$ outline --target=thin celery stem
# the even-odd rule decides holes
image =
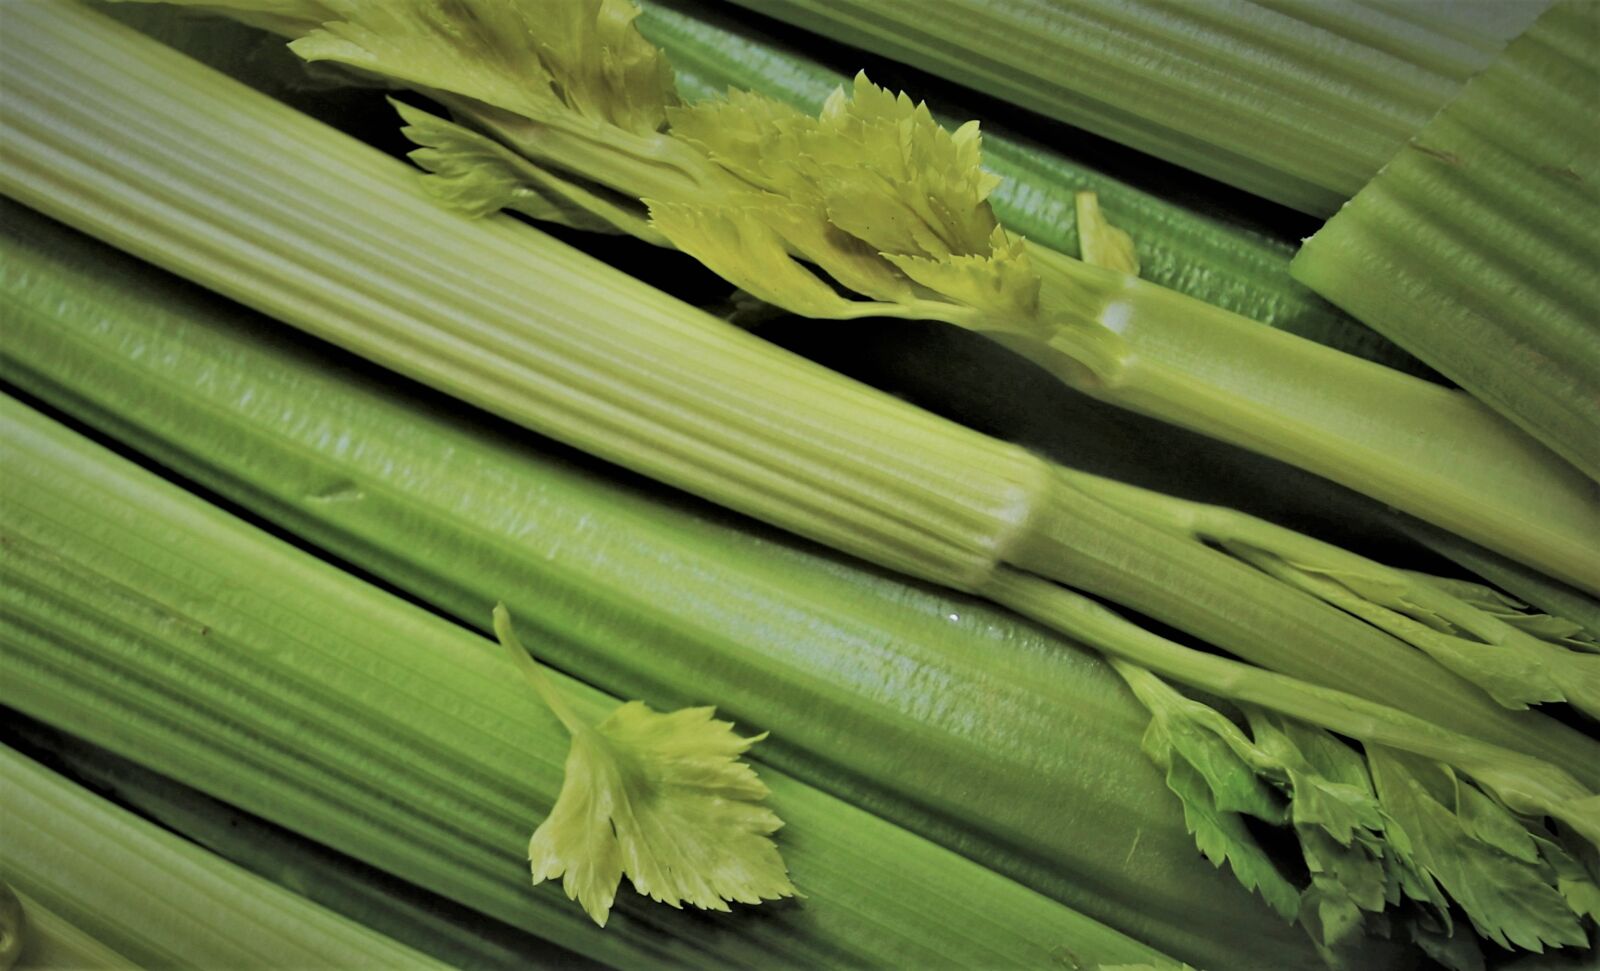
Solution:
[[[996,578],[995,597],[1023,614],[1064,629],[1070,628],[1119,657],[1196,688],[1283,714],[1367,742],[1380,744],[1451,764],[1489,784],[1506,779],[1501,796],[1576,823],[1592,841],[1600,838],[1600,823],[1592,806],[1574,806],[1595,796],[1565,771],[1543,760],[1458,733],[1391,707],[1176,644],[1127,621],[1093,601],[1050,582],[1013,570]]]
[[[1078,312],[1077,329],[1107,329],[1122,341],[1123,354],[1086,378],[1070,347],[1061,345],[1070,365],[1041,353],[1036,359],[1087,394],[1267,455],[1319,474],[1589,591],[1600,594],[1600,488],[1543,446],[1468,396],[1258,325],[1206,303],[1042,250],[1034,256],[1045,277],[1046,298]],[[1075,329],[1068,314],[1063,340]]]

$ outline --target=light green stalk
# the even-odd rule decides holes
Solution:
[[[603,967],[555,944],[523,932],[369,866],[101,748],[11,712],[4,722],[6,740],[142,817],[275,884],[452,967],[488,971],[523,971],[548,968],[599,971]]]
[[[129,966],[197,969],[260,969],[325,966],[376,971],[443,971],[445,965],[306,900],[119,808],[5,746],[0,746],[0,791],[4,792],[5,842],[0,847],[0,872],[20,892],[28,919],[49,921],[45,914],[29,911],[30,899],[127,960]],[[31,960],[25,943],[23,965]]]
[[[1303,246],[1292,267],[1295,277],[1423,359],[1600,483],[1600,272],[1600,158],[1594,131],[1594,93],[1600,86],[1600,5],[1582,0],[1557,3],[1418,133],[1360,193]]]

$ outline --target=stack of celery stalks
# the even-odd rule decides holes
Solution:
[[[1577,0],[1491,9],[1381,2],[1170,4],[1153,0],[704,0],[246,0],[159,4],[16,0],[0,10],[0,384],[0,964],[22,967],[596,967],[1209,969],[1579,967],[1594,959],[1600,895],[1600,162],[1589,113],[1600,84],[1600,5]]]

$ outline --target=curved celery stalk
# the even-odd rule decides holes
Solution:
[[[325,966],[376,971],[443,971],[445,965],[333,913],[117,807],[7,747],[0,745],[0,786],[3,790],[6,838],[0,849],[0,870],[24,898],[25,913],[29,897],[127,960],[132,967],[260,969]]]
[[[6,58],[7,191],[305,329],[529,427],[874,562],[965,590],[985,592],[1006,562],[1111,599],[1184,628],[1256,663],[1413,709],[1465,732],[1555,761],[1584,778],[1600,777],[1592,742],[1546,718],[1504,711],[1478,690],[1388,636],[1199,544],[1183,544],[1060,484],[1047,463],[806,364],[503,218],[470,223],[420,198],[405,170],[390,160],[126,30],[71,7],[21,5],[12,16],[34,40]],[[963,291],[978,260],[920,264],[905,262]],[[164,80],[159,86],[129,88],[128,70]],[[910,104],[868,91],[869,100],[895,113]],[[971,153],[970,137],[948,150]],[[824,287],[817,300],[843,300]]]
[[[1468,16],[1458,8],[1294,0],[1177,4],[1151,0],[1014,0],[737,0],[743,5],[856,46],[886,54],[1300,210],[1327,215],[1354,193],[1496,50],[1537,16],[1542,4],[1476,5]]]
[[[1338,214],[1306,242],[1291,268],[1295,277],[1422,358],[1600,483],[1600,328],[1595,323],[1600,297],[1600,201],[1594,187],[1600,172],[1594,129],[1594,95],[1600,84],[1600,5],[1586,1],[1557,3],[1420,131]]]
[[[1199,860],[1155,773],[1134,762],[1144,717],[1107,668],[1092,655],[978,601],[909,586],[780,540],[707,522],[708,511],[609,481],[483,423],[447,413],[411,388],[355,375],[316,350],[287,346],[265,322],[13,205],[0,232],[0,294],[8,321],[0,376],[166,466],[472,625],[484,628],[502,591],[522,625],[536,625],[550,662],[619,694],[679,706],[714,697],[725,717],[771,730],[761,759],[1153,944],[1205,965],[1246,966],[1305,947],[1296,935]]]
[[[955,854],[769,768],[761,773],[784,820],[783,853],[805,900],[721,918],[708,934],[707,920],[626,894],[601,931],[553,886],[530,890],[521,857],[530,818],[556,801],[567,743],[562,729],[516,679],[504,654],[485,641],[263,534],[9,399],[1,399],[5,557],[0,560],[0,701],[454,899],[606,963],[630,967],[814,967],[952,963],[972,967],[1040,966],[1061,948],[1094,963],[1167,962],[1157,952]],[[617,701],[566,677],[552,675],[566,699],[585,718],[615,707]]]

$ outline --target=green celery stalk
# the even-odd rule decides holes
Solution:
[[[3,788],[6,838],[0,850],[0,871],[23,899],[25,916],[32,900],[138,967],[236,969],[327,966],[353,969],[441,971],[447,966],[321,907],[117,807],[11,749],[0,744],[0,784]]]
[[[521,627],[541,633],[541,657],[618,695],[657,699],[671,708],[713,698],[725,716],[775,733],[757,752],[763,760],[1189,961],[1224,966],[1262,964],[1305,945],[1227,878],[1200,862],[1156,771],[1136,756],[1146,715],[1109,669],[1081,647],[1042,633],[983,602],[904,585],[785,539],[730,527],[711,511],[606,480],[548,449],[443,410],[408,387],[359,376],[321,352],[286,345],[272,325],[12,204],[6,211],[0,276],[8,349],[0,377],[271,521],[484,631],[496,599],[506,599]]]
[[[1305,212],[1328,215],[1353,194],[1504,44],[1537,16],[1543,3],[1471,6],[1465,16],[1458,5],[1364,4],[1348,0],[1256,0],[1252,2],[1183,4],[1151,0],[1013,0],[736,0],[742,5],[857,47],[871,49]]]
[[[535,968],[596,969],[603,967],[557,945],[511,928],[480,913],[395,878],[101,748],[8,711],[0,736],[26,754],[58,769],[75,780],[248,871],[453,968],[483,971]]]
[[[254,529],[8,398],[0,402],[6,556],[0,564],[0,701],[332,847],[604,963],[629,967],[788,967],[905,965],[1038,966],[1064,953],[1086,963],[1170,963],[1157,952],[959,856],[767,767],[761,775],[787,825],[780,839],[791,874],[807,898],[720,917],[683,913],[626,894],[601,930],[551,884],[530,889],[520,853],[532,820],[556,798],[567,748],[565,732],[511,672],[504,651]],[[614,698],[552,673],[568,702],[586,719],[616,706]]]
[[[1593,129],[1594,92],[1600,89],[1600,7],[1590,1],[1557,3],[1408,142],[1370,182],[1304,246],[1291,267],[1295,277],[1418,355],[1590,476],[1600,482],[1600,332],[1594,313],[1600,304],[1600,224],[1600,158]]]
[[[1119,225],[1135,237],[1143,278],[1278,329],[1402,371],[1425,375],[1427,369],[1379,335],[1306,291],[1287,275],[1294,247],[1287,242],[1160,198],[1025,135],[984,121],[984,167],[1003,179],[988,199],[1003,223],[1036,244],[1066,253],[1080,252],[1073,200],[1077,191],[1094,191]],[[650,0],[637,24],[642,34],[670,55],[679,92],[691,103],[720,96],[730,89],[755,91],[814,114],[834,89],[849,85],[849,77],[811,59],[783,41],[692,0]],[[961,103],[934,104],[936,114],[949,129],[978,114]]]
[[[986,439],[808,365],[503,218],[467,222],[418,196],[404,167],[129,31],[70,6],[21,5],[13,15],[37,41],[4,60],[13,96],[3,103],[13,149],[3,180],[11,194],[311,332],[539,431],[871,561],[960,589],[989,593],[1010,579],[1007,565],[1110,597],[1274,670],[1413,710],[1456,730],[1552,761],[1585,780],[1600,779],[1592,742],[1542,716],[1499,709],[1483,692],[1364,623],[1199,542],[1185,542],[1095,500],[1024,450]],[[128,72],[164,79],[160,86],[130,89]],[[1600,554],[1575,540],[1584,563]],[[1071,622],[1072,613],[1049,612],[1049,622]]]
[[[20,953],[15,954],[15,963],[9,966],[19,971],[69,969],[73,971],[131,971],[139,967],[85,931],[40,902],[20,894],[16,899],[18,916],[27,923],[18,927],[23,936],[19,941]]]

